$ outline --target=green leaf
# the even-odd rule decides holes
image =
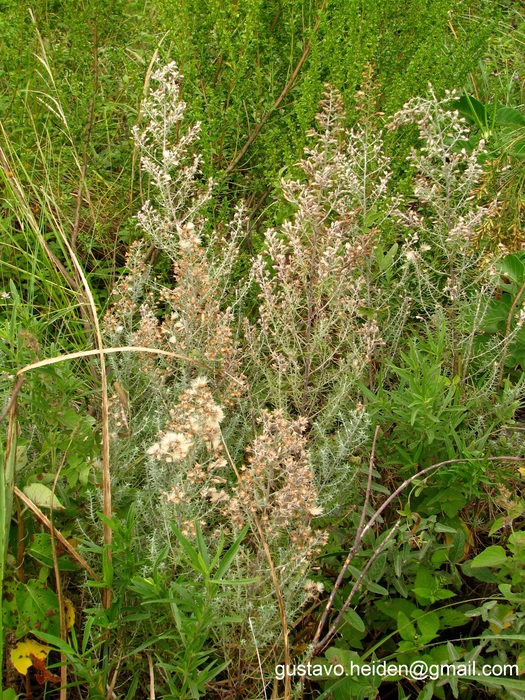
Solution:
[[[525,116],[520,110],[510,107],[500,107],[496,112],[495,123],[499,125],[504,125],[525,126]]]
[[[388,600],[379,600],[374,604],[382,613],[396,620],[399,611],[402,611],[409,618],[417,608],[415,604],[409,600],[402,598],[392,598]]]
[[[360,632],[365,632],[365,624],[361,618],[354,609],[349,608],[344,615],[345,620],[355,629]]]
[[[493,571],[489,568],[485,567],[479,567],[473,568],[471,559],[460,565],[460,567],[464,575],[471,577],[483,582],[490,583],[494,583],[497,581],[497,577]]]
[[[417,697],[417,700],[431,700],[435,697],[434,693],[435,687],[435,681],[426,684],[422,690]]]
[[[201,563],[206,569],[209,573],[210,567],[210,559],[207,547],[203,536],[201,527],[199,522],[196,520],[195,525],[196,537],[199,553],[201,557]]]
[[[26,634],[36,629],[45,630],[50,629],[58,631],[59,625],[58,600],[56,594],[43,583],[37,580],[31,579],[24,584],[20,583],[18,587],[16,596],[19,619],[19,623],[17,629],[17,637],[21,637]]]
[[[465,555],[465,548],[466,536],[464,530],[460,527],[456,532],[454,536],[453,540],[448,551],[448,558],[451,563],[458,563]]]
[[[421,643],[427,643],[436,637],[440,627],[440,618],[436,612],[423,613],[423,614],[417,618],[417,624],[422,634]]]
[[[399,611],[397,617],[397,625],[398,631],[402,639],[406,641],[415,642],[417,635],[416,628],[408,617],[401,611]]]
[[[484,550],[471,561],[471,568],[490,567],[499,568],[506,562],[507,558],[505,551],[500,545],[493,545]]]
[[[381,553],[372,564],[367,574],[369,578],[376,580],[380,580],[385,570],[387,563],[387,553]]]
[[[32,634],[42,640],[48,643],[53,645],[62,652],[71,656],[76,656],[75,650],[68,644],[62,640],[59,636],[51,634],[36,630],[33,630]]]
[[[55,510],[64,510],[64,506],[59,501],[55,495],[54,497],[52,490],[43,484],[39,483],[33,483],[23,487],[23,492],[33,503],[39,507],[51,508]]]
[[[522,679],[505,677],[501,676],[492,678],[488,676],[463,676],[461,680],[472,680],[490,688],[500,688],[502,687],[508,690],[512,690],[516,691],[511,696],[510,693],[507,697],[519,698],[521,700],[525,697],[524,690],[524,682]]]
[[[465,117],[469,121],[483,130],[487,129],[489,125],[487,107],[473,96],[467,95],[463,95],[462,97],[454,101],[454,108],[458,110],[461,116]]]
[[[412,589],[416,597],[428,602],[433,600],[434,594],[435,593],[434,589],[430,589],[425,587],[417,586]]]
[[[456,596],[456,593],[447,589],[439,589],[434,593],[433,600],[435,601],[448,599]]]
[[[249,529],[249,525],[246,525],[230,548],[227,551],[223,557],[214,575],[214,579],[218,581],[229,569],[233,560],[237,554],[242,543]]]
[[[370,592],[375,593],[381,595],[388,595],[389,591],[385,588],[376,583],[372,582],[367,583],[367,588]]]
[[[492,525],[489,531],[489,536],[492,536],[496,532],[502,528],[506,526],[511,522],[521,516],[523,512],[523,507],[520,505],[510,508],[507,515],[496,519]]]
[[[503,596],[510,602],[513,604],[519,604],[523,605],[525,602],[525,597],[517,595],[512,592],[512,588],[510,584],[506,584],[500,583],[498,587]]]
[[[520,158],[525,157],[525,138],[520,138],[513,143],[509,151],[512,156]]]
[[[172,529],[194,569],[205,576],[208,572],[202,567],[201,560],[199,560],[199,552],[195,550],[190,542],[174,524],[171,524]]]
[[[516,254],[514,254],[505,256],[500,262],[499,266],[503,274],[510,278],[514,282],[519,285],[523,285],[525,274],[525,268],[523,263]]]
[[[51,538],[48,533],[36,533],[31,539],[27,552],[34,558],[48,568],[53,568],[53,552]],[[67,556],[61,556],[57,559],[60,570],[67,571],[74,571],[78,570],[78,565]]]

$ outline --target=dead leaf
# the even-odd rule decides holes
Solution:
[[[72,628],[75,622],[75,610],[72,602],[68,599],[64,599],[65,616],[66,626],[68,630]]]
[[[35,675],[37,682],[41,685],[47,682],[57,683],[61,681],[61,677],[51,673],[47,668],[45,663],[45,659],[41,659],[37,657],[33,654],[30,654],[31,661],[35,669]]]
[[[40,643],[34,640],[29,639],[28,641],[20,642],[11,650],[10,655],[13,665],[21,674],[26,675],[28,669],[33,663],[32,659],[45,660],[51,648]]]

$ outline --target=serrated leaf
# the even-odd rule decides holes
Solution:
[[[64,507],[53,493],[52,490],[43,484],[39,483],[34,483],[23,487],[23,493],[36,505],[41,508],[48,508],[56,510],[64,510]]]

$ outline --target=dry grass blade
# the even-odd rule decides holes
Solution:
[[[97,575],[85,560],[59,531],[55,528],[47,517],[37,505],[32,501],[19,489],[15,485],[14,493],[21,502],[35,514],[38,519],[53,535],[69,554],[82,568],[86,570],[95,581],[100,580]]]
[[[98,350],[89,350],[66,354],[36,362],[26,366],[17,371],[17,376],[20,376],[32,370],[69,360],[98,355],[102,352],[103,355],[122,352],[137,352],[161,355],[183,360],[206,368],[211,369],[208,365],[198,360],[173,352],[155,348],[138,346],[120,346],[122,347],[103,348],[102,351]]]

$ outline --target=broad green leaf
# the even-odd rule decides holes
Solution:
[[[525,157],[525,138],[520,138],[513,143],[510,152],[511,155],[520,158]]]
[[[440,627],[440,620],[438,614],[434,612],[423,613],[423,614],[417,618],[416,622],[422,634],[422,638],[419,640],[423,643],[427,643],[436,637]]]
[[[397,617],[397,625],[398,631],[402,639],[408,641],[413,642],[416,640],[417,636],[416,628],[409,618],[401,611],[399,611]]]
[[[396,620],[399,612],[401,611],[406,615],[408,619],[417,608],[413,602],[404,598],[392,598],[388,600],[379,600],[374,604],[382,613]]]
[[[501,107],[496,111],[495,124],[506,125],[525,126],[525,115],[520,110],[510,107]]]
[[[39,629],[43,631],[48,630],[59,631],[59,624],[58,601],[56,594],[43,583],[37,580],[31,579],[24,584],[20,583],[17,590],[16,598],[18,607],[19,619],[19,623],[17,629],[17,636],[19,637]]]
[[[447,589],[440,589],[435,592],[433,597],[435,601],[448,599],[457,595],[456,593]]]
[[[43,484],[39,483],[33,483],[23,487],[23,493],[36,505],[41,508],[48,508],[56,510],[64,510],[64,507],[53,493],[52,490]]]
[[[502,259],[499,266],[503,274],[510,278],[514,282],[519,285],[523,285],[525,274],[525,268],[523,263],[517,255],[513,254],[509,255]]]
[[[463,95],[462,97],[454,101],[454,108],[458,110],[461,115],[484,131],[489,125],[487,107],[477,99],[475,97],[468,95]]]
[[[489,568],[485,566],[473,568],[472,565],[472,561],[469,560],[460,565],[462,571],[464,575],[472,577],[480,581],[488,583],[495,583],[497,580],[495,573]]]
[[[498,545],[494,545],[487,548],[473,559],[471,563],[471,568],[490,567],[500,568],[506,561],[507,557],[504,548]]]
[[[464,530],[459,527],[455,534],[449,549],[448,554],[449,561],[452,563],[456,563],[460,562],[465,555],[465,550],[466,536]]]

